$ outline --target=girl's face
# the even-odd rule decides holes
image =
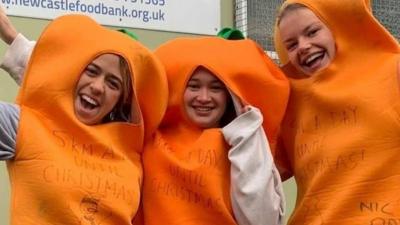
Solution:
[[[74,108],[76,117],[83,123],[89,125],[93,125],[101,123],[104,117],[110,113],[117,103],[121,96],[123,89],[123,80],[120,68],[120,59],[117,55],[111,54],[103,54],[94,59],[85,69],[81,75],[76,87],[74,98]]]
[[[336,50],[334,37],[329,29],[312,11],[305,7],[302,7],[289,12],[282,17],[279,24],[280,35],[283,43],[287,50],[290,62],[300,71],[309,76],[316,72],[325,68],[329,65],[335,56]]]
[[[186,112],[190,120],[198,126],[204,129],[218,127],[221,119],[225,112],[228,98],[228,93],[226,87],[220,80],[207,70],[202,68],[200,68],[195,70],[195,71],[188,82],[184,94],[184,104]]]

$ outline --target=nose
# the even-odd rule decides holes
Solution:
[[[103,80],[102,76],[97,76],[92,79],[90,85],[90,90],[91,90],[93,94],[100,94],[104,92],[105,85],[104,78]]]
[[[210,101],[210,94],[208,88],[201,88],[197,97],[197,100],[201,102],[206,102]]]
[[[311,44],[310,40],[309,40],[306,38],[300,38],[298,42],[298,46],[299,50],[301,53],[306,52],[311,48]]]

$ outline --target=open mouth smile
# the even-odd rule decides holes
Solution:
[[[82,94],[78,97],[80,97],[80,102],[82,107],[87,110],[92,110],[100,106],[99,102],[97,100],[85,94]]]
[[[302,66],[309,69],[313,70],[317,69],[321,66],[321,62],[322,62],[326,54],[326,52],[324,51],[318,51],[320,52],[313,53],[305,57],[301,60],[301,66]]]

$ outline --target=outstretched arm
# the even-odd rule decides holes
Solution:
[[[23,75],[35,43],[34,41],[30,41],[26,39],[23,35],[18,33],[6,14],[4,9],[0,8],[0,38],[8,45],[10,45],[6,52],[3,60],[0,65],[0,67],[10,74],[13,79],[19,84],[20,84],[23,78]]]

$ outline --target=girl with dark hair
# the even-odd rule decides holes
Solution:
[[[18,104],[0,103],[0,158],[7,161],[11,185],[11,224],[120,224],[129,225],[135,217],[139,204],[142,180],[141,154],[145,138],[151,136],[163,116],[166,105],[167,85],[164,70],[159,62],[149,50],[122,33],[104,28],[88,17],[77,15],[70,15],[58,18],[51,22],[42,34],[32,52],[18,97]],[[147,104],[147,100],[159,102],[157,106]]]
[[[252,40],[227,40],[216,37],[211,38],[179,38],[168,42],[159,47],[155,53],[165,67],[169,84],[169,101],[166,114],[155,136],[154,141],[147,146],[143,154],[144,173],[143,198],[144,222],[149,225],[168,224],[200,225],[205,224],[283,224],[284,198],[280,178],[273,161],[271,151],[275,146],[280,123],[284,113],[288,96],[288,84],[284,75]]]

